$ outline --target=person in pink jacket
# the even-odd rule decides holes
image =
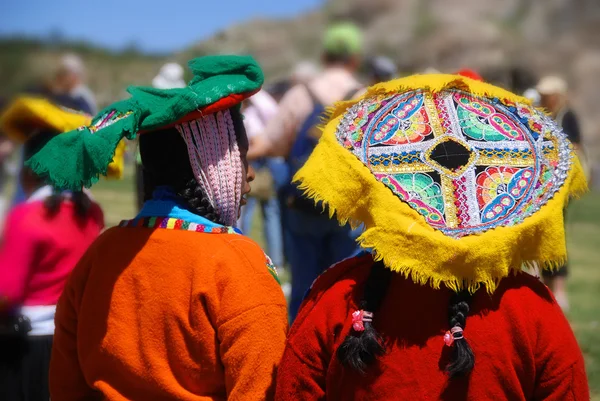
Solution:
[[[21,171],[21,182],[27,196],[27,201],[15,207],[7,217],[0,247],[0,355],[0,400],[49,400],[48,374],[54,327],[54,317],[57,301],[62,292],[68,275],[104,226],[102,209],[84,192],[61,192],[46,184],[27,167]],[[57,132],[48,131],[35,134],[26,141],[24,147],[25,158],[29,158],[45,145]]]

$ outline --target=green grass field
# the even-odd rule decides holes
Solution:
[[[591,193],[580,200],[572,202],[569,211],[567,234],[570,253],[570,261],[571,273],[569,284],[569,291],[571,306],[571,310],[568,315],[580,345],[585,357],[590,386],[592,391],[592,400],[600,401],[600,238],[600,193]],[[94,187],[93,193],[104,209],[107,226],[115,225],[122,219],[131,218],[135,213],[132,173],[128,171],[124,180],[120,181],[102,181]],[[256,234],[262,231],[256,226],[251,234],[260,244],[264,243],[263,238]]]
[[[586,366],[593,400],[600,401],[600,246],[600,193],[591,193],[580,200],[573,202],[570,207],[567,231],[571,272],[568,288],[570,297],[571,307],[568,315],[586,360]]]

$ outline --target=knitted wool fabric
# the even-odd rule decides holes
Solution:
[[[195,178],[209,198],[211,204],[218,214],[225,225],[231,226],[235,225],[240,206],[242,187],[242,169],[240,152],[236,137],[232,118],[229,110],[224,110],[191,121],[176,125],[176,129],[179,131],[186,143],[191,164]]]
[[[134,139],[137,134],[179,125],[235,106],[259,90],[264,80],[261,69],[252,57],[244,56],[223,55],[202,57],[192,60],[187,64],[195,75],[186,87],[163,90],[149,87],[131,87],[127,90],[132,96],[107,107],[95,117],[90,125],[66,133],[51,140],[43,150],[27,161],[27,165],[37,174],[57,188],[75,190],[93,185],[100,175],[106,175],[110,163],[113,159],[117,146],[123,138]],[[209,132],[219,132],[215,121],[215,130]]]
[[[47,99],[31,96],[20,96],[0,115],[0,130],[16,142],[22,143],[40,130],[50,130],[60,133],[68,132],[84,125],[90,124],[92,117],[84,113],[57,105]],[[126,148],[125,140],[121,140],[116,147],[112,161],[107,168],[105,176],[112,179],[121,179],[124,171],[124,156]]]

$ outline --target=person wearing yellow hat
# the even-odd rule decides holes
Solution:
[[[323,38],[323,51],[322,56],[323,70],[308,83],[299,83],[290,89],[281,100],[278,113],[269,121],[262,135],[257,136],[251,143],[248,157],[253,159],[269,156],[284,156],[289,171],[286,185],[279,189],[278,193],[283,205],[282,216],[284,232],[286,255],[291,267],[292,277],[292,292],[290,304],[290,317],[293,319],[299,307],[303,294],[317,276],[330,264],[351,255],[356,246],[349,227],[341,227],[319,208],[307,201],[291,182],[291,177],[304,163],[317,142],[320,132],[317,127],[320,123],[326,108],[338,101],[351,99],[362,87],[355,75],[360,65],[363,48],[363,36],[361,30],[354,24],[347,22],[338,22],[327,28]]]
[[[495,86],[461,75],[416,75],[376,85],[357,101],[339,103],[332,112],[317,148],[294,178],[313,200],[327,204],[340,222],[366,225],[359,242],[366,252],[333,265],[314,282],[290,331],[277,376],[276,401],[299,400],[589,400],[589,392],[584,360],[570,325],[550,291],[539,280],[521,270],[532,263],[551,270],[567,258],[563,218],[564,204],[588,189],[582,169],[565,134],[555,122],[523,98]]]
[[[26,166],[20,170],[19,179],[25,200],[16,206],[8,213],[0,244],[0,344],[0,399],[32,401],[49,399],[48,371],[53,340],[55,311],[57,302],[69,275],[79,260],[104,227],[103,211],[86,190],[63,191],[58,187],[47,185],[41,176]],[[48,99],[29,96],[19,96],[0,114],[0,130],[22,145],[22,157],[26,160],[43,150],[49,141],[67,131],[88,123],[92,117],[60,106]]]

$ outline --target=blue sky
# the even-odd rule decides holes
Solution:
[[[181,49],[232,24],[257,17],[279,18],[293,16],[301,12],[311,10],[324,2],[322,0],[161,0],[18,0],[0,0],[0,36],[23,35],[38,37],[48,36],[52,32],[60,32],[65,38],[83,40],[114,49],[120,49],[134,42],[143,50],[154,52],[167,52]]]

